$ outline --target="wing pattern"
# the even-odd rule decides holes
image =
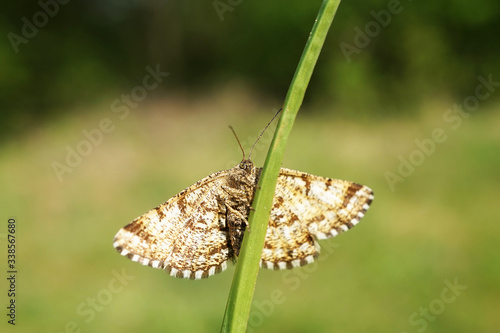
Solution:
[[[183,278],[200,279],[220,272],[226,269],[229,257],[228,232],[224,219],[220,213],[219,203],[224,193],[220,193],[225,181],[223,171],[212,175],[198,182],[162,204],[136,219],[119,231],[115,237],[114,246],[120,254],[144,265],[166,270],[171,276]]]
[[[255,189],[261,170],[254,167],[252,161],[244,159],[241,163],[231,169],[215,173],[205,178],[128,224],[116,234],[113,245],[120,254],[142,264],[165,270],[173,277],[199,279],[208,277],[226,269],[228,260],[236,258],[240,250]],[[316,240],[330,238],[348,230],[359,222],[373,200],[373,192],[368,187],[347,181],[325,178],[282,168],[277,183],[269,224],[261,257],[261,266],[270,269],[286,269],[305,265],[313,262],[321,250]]]
[[[320,177],[288,169],[282,168],[278,179],[268,228],[261,260],[261,266],[270,269],[283,269],[301,266],[313,262],[319,254],[320,248],[315,240],[330,238],[348,230],[357,224],[363,216],[374,198],[372,190],[368,187],[347,181]]]

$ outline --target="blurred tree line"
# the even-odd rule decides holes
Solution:
[[[238,79],[259,93],[283,99],[322,0],[254,1],[244,0],[176,1],[144,0],[92,0],[81,2],[65,0],[40,0],[40,1],[4,3],[0,23],[4,36],[0,49],[1,62],[0,95],[3,133],[24,128],[81,106],[127,91],[142,81],[147,66],[154,68],[157,64],[170,75],[154,93],[159,94],[176,89],[187,89],[194,92]],[[478,75],[499,77],[500,60],[499,41],[500,2],[493,0],[470,2],[462,0],[437,1],[385,0],[345,0],[341,3],[309,89],[306,102],[336,103],[344,108],[369,115],[393,115],[401,111],[410,112],[426,99],[444,96],[461,99],[474,92]]]

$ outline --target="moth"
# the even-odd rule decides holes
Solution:
[[[225,270],[229,261],[235,261],[238,256],[248,221],[252,202],[262,169],[256,168],[250,158],[246,158],[243,151],[243,160],[233,168],[211,174],[133,221],[118,231],[114,239],[113,246],[122,255],[141,264],[164,270],[172,276],[179,278],[196,279],[206,278]],[[365,214],[374,198],[372,190],[365,186],[349,181],[321,177],[281,167],[277,183],[260,263],[261,267],[269,269],[288,269],[312,263],[319,255],[320,249],[317,240],[333,237],[354,227]]]

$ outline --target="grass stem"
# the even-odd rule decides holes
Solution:
[[[228,300],[222,325],[221,332],[245,332],[246,330],[258,274],[259,270],[259,264],[269,219],[274,192],[285,149],[286,143],[301,105],[316,63],[339,4],[341,0],[324,0],[321,6],[288,91],[283,107],[283,113],[280,119],[268,152],[259,183],[253,202],[254,211],[250,212],[249,221],[252,231],[245,233]]]

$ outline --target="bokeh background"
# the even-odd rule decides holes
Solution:
[[[117,229],[210,173],[236,165],[242,155],[227,125],[233,125],[247,150],[282,103],[321,2],[292,0],[272,2],[240,1],[70,1],[9,2],[2,5],[0,27],[4,37],[0,43],[0,180],[0,242],[3,276],[0,285],[2,315],[1,330],[23,332],[213,332],[219,330],[234,268],[204,281],[184,281],[122,258],[111,247]],[[290,138],[283,166],[323,176],[352,180],[372,187],[376,200],[360,225],[337,238],[320,242],[323,251],[318,263],[288,272],[260,271],[248,332],[499,332],[500,267],[498,263],[500,154],[500,63],[499,36],[500,2],[492,0],[473,2],[453,0],[443,2],[355,0],[341,3]],[[17,221],[17,319],[15,328],[7,324],[7,220],[11,217]],[[253,155],[254,163],[262,166],[272,130],[259,143]]]

